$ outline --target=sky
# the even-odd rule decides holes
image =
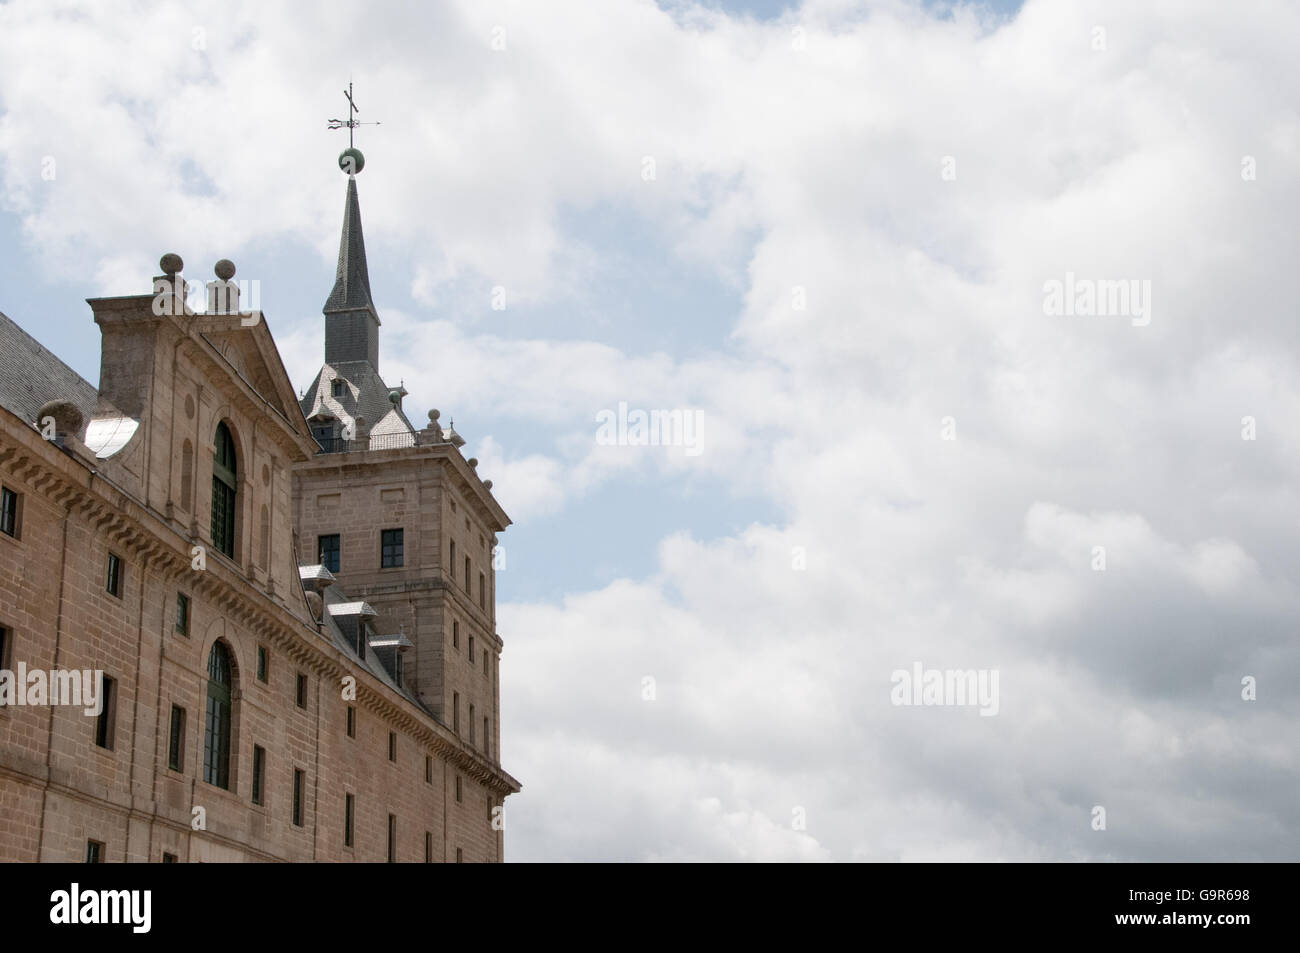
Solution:
[[[261,304],[296,388],[309,385],[323,357],[322,307],[332,285],[346,183],[336,164],[346,82],[354,82],[366,166],[358,179],[385,380],[405,383],[408,416],[451,418],[511,519],[498,578],[503,764],[525,787],[506,803],[507,860],[1149,861],[1300,860],[1300,641],[1300,396],[1293,269],[1300,190],[1300,8],[1285,3],[1143,2],[912,3],[898,0],[330,3],[317,15],[280,2],[78,5],[12,0],[0,4],[0,309],[94,382],[100,341],[84,298],[145,290],[164,251],[182,254],[190,280],[206,280],[219,257],[259,284]],[[997,692],[982,702],[900,689],[916,673],[974,672]],[[648,446],[600,421],[673,410],[699,430]]]

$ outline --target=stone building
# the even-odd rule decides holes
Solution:
[[[0,861],[501,861],[504,798],[520,786],[501,766],[493,546],[510,521],[459,449],[465,442],[431,410],[428,425],[415,430],[402,411],[403,388],[385,387],[378,369],[378,318],[369,287],[355,176],[349,175],[337,281],[325,307],[325,364],[300,403],[261,313],[240,311],[231,263],[219,262],[204,311],[191,310],[178,256],[163,256],[161,274],[142,294],[89,301],[103,340],[97,389],[0,314]]]

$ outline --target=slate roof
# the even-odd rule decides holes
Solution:
[[[432,715],[432,710],[419,699],[409,685],[398,686],[390,670],[392,659],[383,657],[391,654],[391,648],[385,652],[378,652],[368,644],[364,660],[356,655],[355,643],[340,624],[339,619],[356,619],[357,615],[335,615],[334,608],[354,602],[336,586],[327,586],[321,594],[325,609],[324,629],[326,635],[339,650],[351,657],[386,684]]]
[[[355,361],[322,366],[300,403],[305,417],[309,420],[323,410],[346,425],[362,415],[374,434],[399,432],[414,433],[415,429],[400,408],[395,408],[388,398],[391,389],[386,385],[372,366],[367,361]],[[332,381],[340,377],[350,385],[343,397],[332,397]],[[391,414],[395,414],[394,420],[387,421],[383,427],[378,426]]]
[[[333,311],[368,310],[375,312],[369,284],[368,271],[355,177],[349,176],[348,187],[335,284],[323,309],[326,313]]]
[[[94,415],[98,401],[98,390],[6,316],[0,312],[0,405],[26,421],[34,423],[40,407],[50,399],[69,399],[78,405],[87,421]]]

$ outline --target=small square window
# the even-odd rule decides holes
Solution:
[[[349,738],[356,738],[356,711],[354,706],[348,706],[346,717],[346,733]]]
[[[319,564],[332,573],[338,573],[340,569],[340,535],[336,534],[318,535],[318,558]]]
[[[177,855],[165,851],[162,855],[162,863],[167,864],[174,864],[178,862]]]
[[[265,767],[265,749],[255,744],[253,753],[252,803],[262,805],[264,801]]]
[[[393,568],[402,566],[404,559],[404,529],[382,529],[381,536],[381,568]]]
[[[120,599],[122,591],[122,569],[120,557],[113,553],[109,553],[107,563],[106,592]]]
[[[302,673],[298,673],[296,681],[296,703],[297,707],[305,709],[307,706],[307,695],[308,683],[307,676]]]
[[[256,676],[257,680],[263,683],[268,683],[269,661],[269,653],[266,647],[259,644],[257,650],[257,659]]]
[[[94,840],[87,840],[86,863],[91,864],[96,864],[103,863],[104,843]]]
[[[188,636],[190,631],[190,601],[188,596],[183,593],[178,593],[177,598],[175,631],[181,635]]]

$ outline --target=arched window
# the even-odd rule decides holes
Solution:
[[[215,449],[212,490],[212,513],[211,532],[213,545],[228,557],[234,557],[235,543],[237,465],[234,440],[227,426],[222,422],[217,429],[214,442]]]
[[[211,650],[208,661],[208,674],[204,744],[204,781],[224,789],[229,789],[229,771],[231,730],[232,666],[229,651],[222,642],[215,642]]]

